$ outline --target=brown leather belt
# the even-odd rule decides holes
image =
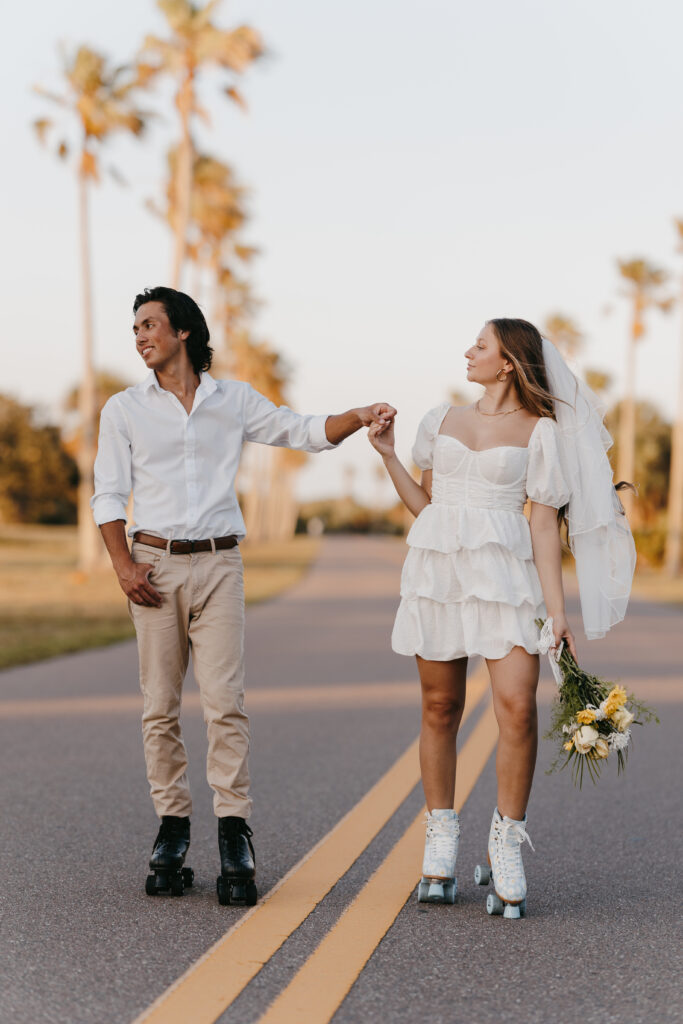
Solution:
[[[170,554],[189,554],[213,550],[211,539],[196,540],[179,539],[170,541]],[[134,535],[134,541],[162,549],[167,549],[168,541],[154,535],[139,532]],[[231,549],[239,544],[238,538],[234,535],[214,538],[215,550]]]

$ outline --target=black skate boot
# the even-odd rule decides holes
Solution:
[[[251,841],[252,831],[243,818],[232,816],[218,818],[218,838],[221,863],[221,874],[217,879],[217,892],[220,905],[236,904],[255,905],[257,901],[257,889],[254,881],[255,873],[255,857],[253,845]]]
[[[156,838],[149,866],[154,873],[147,876],[145,889],[149,896],[169,891],[174,896],[182,896],[185,887],[191,887],[194,880],[194,871],[183,866],[190,843],[190,817],[163,816],[160,828]]]

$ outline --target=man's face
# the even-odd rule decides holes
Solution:
[[[156,370],[162,369],[171,361],[177,357],[189,332],[184,331],[174,332],[171,326],[163,304],[156,301],[151,301],[140,306],[137,312],[133,329],[136,340],[136,347],[148,368]]]

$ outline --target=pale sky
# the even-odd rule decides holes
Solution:
[[[227,27],[246,20],[262,32],[272,53],[241,81],[250,109],[246,117],[223,97],[217,76],[207,75],[200,96],[212,115],[212,128],[200,131],[200,145],[232,163],[251,192],[252,221],[245,238],[263,251],[252,270],[254,287],[264,304],[254,327],[280,351],[295,370],[290,403],[301,412],[334,412],[380,399],[398,406],[399,453],[407,458],[420,416],[455,389],[466,391],[463,354],[487,317],[521,316],[539,323],[554,310],[573,316],[588,336],[581,365],[604,369],[621,379],[628,320],[615,259],[643,257],[680,275],[672,218],[683,217],[683,77],[680,54],[683,8],[666,0],[575,0],[570,5],[540,0],[336,0],[225,0],[218,19]],[[63,0],[59,3],[14,4],[0,47],[4,124],[1,198],[3,345],[2,392],[55,409],[79,374],[81,333],[75,178],[37,145],[29,123],[49,108],[29,91],[33,82],[59,88],[57,43],[87,43],[123,63],[146,33],[165,31],[152,0]],[[128,190],[105,181],[92,195],[97,364],[135,382],[146,372],[132,345],[132,299],[145,286],[169,282],[170,234],[142,206],[163,188],[165,151],[177,133],[167,89],[159,88],[148,105],[167,108],[145,142],[113,141],[104,156],[132,183]],[[673,415],[681,322],[678,311],[667,317],[652,312],[638,356],[639,394]],[[345,466],[356,467],[355,490],[359,500],[379,500],[375,454],[360,435],[345,443],[341,451],[311,458],[299,481],[302,497],[341,493]],[[210,320],[208,295],[198,295]]]

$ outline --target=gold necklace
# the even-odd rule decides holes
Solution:
[[[487,413],[483,412],[480,408],[480,400],[478,400],[475,405],[475,408],[478,413],[483,416],[487,416],[491,417],[496,416],[501,416],[508,415],[521,410],[524,407],[517,407],[513,409],[495,413]]]

